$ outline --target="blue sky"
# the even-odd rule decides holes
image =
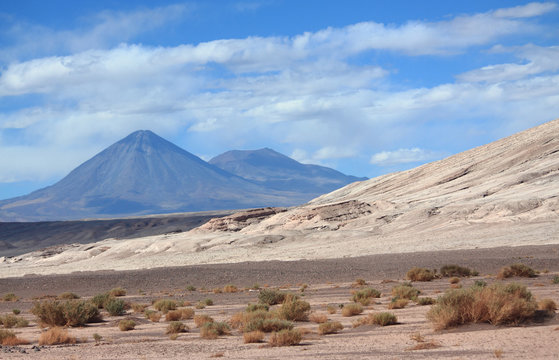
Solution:
[[[372,177],[409,168],[478,146],[559,117],[559,5],[555,2],[497,1],[270,1],[28,1],[0,1],[0,199],[21,195],[59,180],[79,164],[134,130],[149,129],[206,160],[227,150],[270,147],[303,162],[327,165],[349,174]]]

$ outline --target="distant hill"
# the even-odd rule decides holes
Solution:
[[[255,150],[232,150],[217,156],[210,160],[209,163],[229,172],[271,189],[283,191],[296,191],[311,194],[315,197],[334,190],[356,181],[368,180],[365,178],[361,178],[346,175],[333,169],[321,166],[304,164],[298,162],[269,148]]]
[[[35,221],[92,218],[111,218],[151,214],[247,208],[269,206],[290,206],[303,203],[313,198],[317,191],[310,194],[285,187],[281,189],[268,187],[264,184],[248,180],[208,163],[147,130],[141,130],[133,133],[104,150],[75,169],[56,184],[36,191],[28,195],[0,201],[0,221]],[[323,185],[320,179],[317,189]]]

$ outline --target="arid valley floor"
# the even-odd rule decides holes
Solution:
[[[537,299],[550,298],[559,303],[559,284],[554,284],[553,279],[559,272],[559,245],[548,245],[420,253],[376,255],[355,258],[307,261],[205,265],[118,272],[99,272],[0,279],[0,294],[15,293],[20,299],[15,302],[0,302],[0,314],[8,314],[16,307],[29,322],[29,327],[13,329],[19,337],[29,340],[30,345],[0,348],[0,358],[45,359],[203,359],[207,358],[248,359],[322,358],[335,359],[363,358],[402,359],[418,358],[465,359],[469,358],[554,359],[559,351],[559,320],[555,317],[539,322],[530,322],[515,326],[495,326],[488,324],[463,325],[446,330],[435,331],[425,316],[430,307],[411,302],[402,309],[388,310],[392,288],[403,281],[407,270],[415,265],[434,269],[446,264],[457,264],[474,268],[481,273],[477,276],[460,279],[459,285],[467,287],[479,279],[491,284],[495,282],[519,282],[526,285]],[[303,330],[303,339],[298,346],[272,347],[267,345],[268,333],[262,343],[244,343],[242,332],[233,328],[231,334],[213,340],[202,339],[192,319],[183,321],[191,329],[172,340],[165,330],[169,323],[164,316],[157,322],[148,321],[143,314],[128,310],[125,315],[115,317],[103,312],[103,322],[70,328],[68,332],[78,340],[74,345],[37,346],[42,330],[29,310],[36,299],[71,291],[85,299],[119,286],[127,290],[124,300],[131,303],[151,304],[155,299],[173,299],[194,307],[199,301],[210,298],[214,304],[194,311],[196,315],[209,315],[217,321],[229,322],[234,314],[244,310],[248,303],[258,303],[258,290],[253,290],[256,283],[261,289],[276,288],[295,293],[311,304],[311,313],[324,314],[329,320],[341,322],[344,327],[338,334],[319,335],[317,322],[296,322],[294,327]],[[382,293],[359,315],[348,317],[341,316],[339,305],[351,303],[351,292],[360,289],[353,283],[360,278],[369,285]],[[501,267],[513,262],[523,263],[541,272],[537,277],[496,280],[495,275]],[[354,322],[370,313],[390,311],[398,318],[398,324],[384,327],[371,325],[353,327]],[[420,297],[437,297],[451,286],[448,277],[427,282],[412,282],[421,292]],[[124,318],[132,318],[137,324],[133,331],[120,331],[117,324]],[[233,293],[219,291],[228,284],[234,284],[240,291]],[[435,344],[432,349],[413,349],[421,344]],[[103,337],[97,344],[92,335],[96,333]],[[333,315],[327,312],[328,307],[338,309]]]

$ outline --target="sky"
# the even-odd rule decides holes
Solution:
[[[20,0],[0,2],[0,199],[18,196],[55,183],[84,161],[134,131],[147,128],[206,161],[227,150],[271,148],[302,162],[329,166],[347,174],[371,177],[412,168],[498,139],[559,117],[559,3],[499,0],[465,1],[358,1],[297,0],[227,1],[215,0],[176,2],[172,1]]]

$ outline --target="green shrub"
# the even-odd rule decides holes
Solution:
[[[281,319],[293,321],[307,321],[308,317],[311,307],[309,303],[301,300],[296,300],[294,297],[293,300],[287,301],[284,302],[278,311],[278,317]]]
[[[421,298],[417,298],[417,300],[416,300],[418,304],[424,306],[428,305],[432,305],[432,304],[436,303],[436,300],[430,297],[419,297]]]
[[[38,319],[39,324],[43,326],[81,326],[87,323],[100,321],[101,317],[98,308],[93,304],[89,302],[78,300],[72,300],[64,302],[54,301],[35,302],[30,312],[35,315]]]
[[[392,296],[400,299],[404,299],[413,300],[415,301],[420,293],[420,291],[414,287],[406,283],[393,287],[392,292]]]
[[[97,308],[101,309],[104,308],[105,303],[112,297],[108,294],[110,293],[101,293],[103,294],[98,294],[92,297],[91,302],[97,306]]]
[[[13,314],[15,315],[19,315],[21,312],[21,310],[19,309],[13,308],[15,309],[12,309]]]
[[[212,299],[208,298],[205,299],[201,302],[207,306],[211,306],[215,304],[214,303]]]
[[[160,311],[165,314],[170,310],[175,310],[177,306],[177,305],[176,301],[169,299],[162,299],[155,301],[153,305],[156,310]]]
[[[282,303],[285,299],[287,293],[281,291],[270,289],[264,289],[262,290],[261,290],[258,296],[259,302],[269,305],[274,305]]]
[[[414,267],[407,272],[406,276],[408,280],[415,281],[429,281],[433,280],[436,276],[434,272],[425,268]]]
[[[452,264],[454,265],[445,265],[440,268],[440,274],[444,277],[464,277],[477,276],[479,273],[476,271],[469,268],[456,265]]]
[[[487,286],[487,282],[486,282],[482,280],[477,280],[474,282],[474,286],[479,287],[483,287]]]
[[[377,290],[372,288],[363,288],[365,289],[358,290],[354,292],[352,297],[352,301],[361,303],[361,304],[365,306],[369,304],[370,300],[370,298],[379,298],[381,295],[380,291]]]
[[[121,299],[110,298],[105,304],[104,307],[107,312],[112,316],[117,316],[122,315],[125,311],[125,302]]]
[[[243,328],[243,332],[261,331],[266,333],[269,332],[279,331],[285,329],[293,329],[293,324],[291,321],[273,318],[260,319],[256,318],[247,323]]]
[[[193,285],[188,285],[187,287],[186,285],[186,290],[189,291],[196,291],[196,287],[192,286]]]
[[[559,275],[554,275],[552,279],[552,283],[555,284],[559,284]]]
[[[386,312],[380,312],[382,313],[378,313],[372,314],[371,319],[372,323],[375,324],[382,326],[397,324],[397,318],[394,314]]]
[[[260,310],[264,311],[268,311],[269,310],[269,306],[265,304],[248,304],[248,305],[245,311],[248,312],[260,311]]]
[[[27,327],[28,325],[28,321],[22,317],[19,317],[12,314],[8,314],[4,316],[0,316],[0,324],[1,324],[6,328],[12,328],[17,327],[15,328]]]
[[[200,332],[200,336],[205,339],[215,339],[222,335],[230,335],[230,328],[228,324],[224,322],[207,322],[202,325]]]

